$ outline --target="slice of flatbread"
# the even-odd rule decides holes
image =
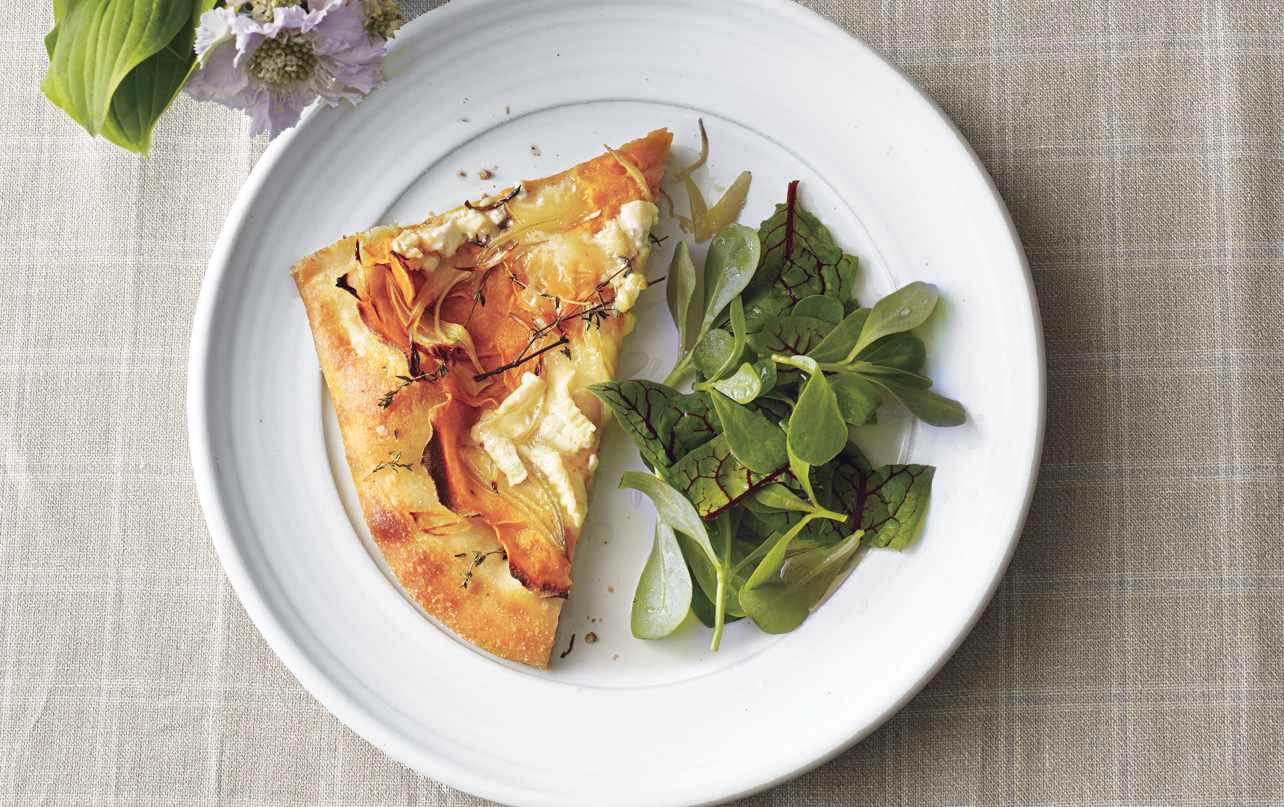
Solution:
[[[571,586],[571,561],[584,519],[604,412],[587,387],[614,377],[620,342],[633,327],[631,309],[644,288],[650,230],[659,214],[654,203],[672,136],[663,129],[554,176],[528,182],[409,227],[382,227],[346,238],[302,260],[292,270],[313,331],[320,365],[337,411],[348,462],[371,533],[403,587],[424,609],[466,640],[500,656],[540,667],[548,663],[561,605]]]

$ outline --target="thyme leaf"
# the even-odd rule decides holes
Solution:
[[[413,465],[409,463],[405,463],[401,462],[402,452],[398,449],[391,452],[388,460],[383,461],[375,465],[367,476],[367,478],[382,470],[413,470]]]
[[[448,365],[445,360],[441,360],[437,368],[430,373],[424,373],[421,368],[418,346],[413,344],[407,357],[408,363],[408,374],[394,376],[400,381],[396,387],[384,393],[378,401],[378,407],[385,409],[390,407],[397,395],[406,388],[417,382],[424,382],[431,383],[444,378],[448,371]]]
[[[475,569],[481,566],[488,557],[495,555],[499,555],[502,560],[506,561],[508,557],[506,552],[502,547],[497,549],[485,552],[475,550],[471,552],[472,558],[462,580],[461,587],[467,589],[474,574]],[[470,553],[466,552],[455,553],[454,558],[461,559],[468,557]]]

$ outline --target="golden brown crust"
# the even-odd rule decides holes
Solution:
[[[426,413],[445,396],[431,384],[413,384],[400,393],[397,407],[381,408],[377,402],[404,370],[405,360],[401,353],[369,334],[356,313],[356,299],[335,284],[353,266],[357,237],[349,237],[298,262],[293,271],[313,332],[320,363],[332,395],[344,440],[346,456],[371,533],[398,580],[421,607],[463,638],[494,654],[538,667],[547,665],[563,600],[537,596],[512,578],[500,556],[490,555],[476,566],[474,553],[494,552],[500,547],[493,532],[481,526],[445,524],[433,532],[420,527],[450,519],[442,510],[431,475],[420,459],[433,431]]]

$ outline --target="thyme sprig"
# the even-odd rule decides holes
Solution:
[[[448,366],[446,360],[441,360],[437,368],[429,373],[422,372],[418,347],[412,344],[411,350],[408,355],[408,374],[395,376],[400,382],[397,386],[382,395],[378,402],[380,408],[388,408],[399,393],[416,382],[424,382],[431,383],[444,378],[448,370]]]
[[[388,460],[383,461],[374,466],[368,475],[369,477],[382,470],[413,470],[413,464],[401,462],[402,451],[395,450],[391,452]]]
[[[563,324],[577,318],[581,319],[589,326],[600,327],[602,321],[612,315],[614,308],[612,301],[604,301],[584,307],[580,304],[565,306],[559,312],[559,316],[547,325],[531,328],[531,333],[527,343],[514,360],[488,371],[474,375],[474,381],[482,381],[522,365],[549,351],[568,344],[570,340],[562,330]],[[556,331],[560,337],[553,342],[537,349],[534,348],[541,340]]]
[[[472,559],[463,577],[461,587],[467,589],[474,574],[475,569],[481,566],[487,558],[493,555],[499,555],[502,561],[507,561],[508,557],[506,552],[502,547],[497,549],[485,552],[475,550],[471,552]],[[460,559],[466,558],[471,553],[465,552],[455,553],[454,557]]]

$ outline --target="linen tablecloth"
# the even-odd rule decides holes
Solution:
[[[932,683],[881,730],[831,763],[746,803],[803,805],[1086,804],[1284,804],[1284,286],[1284,9],[1274,2],[812,0],[809,4],[886,54],[951,115],[982,159],[1010,208],[1031,263],[1046,335],[1049,392],[1046,444],[1032,511],[1009,572],[976,629]],[[39,95],[49,2],[10,3],[0,55],[0,483],[0,804],[475,804],[480,801],[405,770],[331,718],[288,674],[246,618],[212,551],[194,490],[183,412],[190,319],[212,244],[236,192],[262,150],[239,114],[181,99],[160,126],[147,161],[91,140]]]

